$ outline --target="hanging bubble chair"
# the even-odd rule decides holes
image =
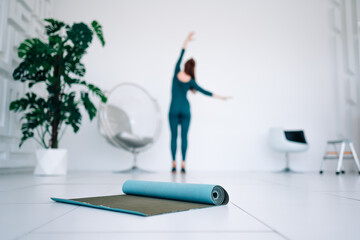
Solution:
[[[138,85],[131,83],[122,83],[117,85],[109,91],[106,91],[106,95],[108,99],[106,103],[101,103],[99,108],[98,121],[98,126],[100,134],[114,147],[123,149],[133,154],[133,165],[130,169],[116,172],[148,172],[137,167],[137,155],[142,152],[150,148],[159,138],[161,129],[161,122],[160,109],[157,102],[145,89]]]

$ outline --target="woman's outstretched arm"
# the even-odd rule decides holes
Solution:
[[[213,97],[218,99],[225,100],[231,99],[231,97],[223,96],[212,93],[200,87],[195,81],[195,80],[192,79],[191,81],[191,85],[193,88],[194,89],[200,92],[205,95]]]
[[[179,58],[176,64],[175,71],[176,73],[180,71],[180,67],[183,56],[188,43],[188,42],[193,41],[193,38],[192,38],[194,34],[194,32],[190,32],[183,45],[181,53]]]
[[[213,94],[212,97],[220,99],[225,101],[232,98],[233,97],[226,96],[222,96],[215,94]]]
[[[198,91],[205,95],[209,96],[213,96],[214,94],[204,89],[198,85],[194,79],[191,79],[190,84],[193,89],[197,91],[194,92]]]

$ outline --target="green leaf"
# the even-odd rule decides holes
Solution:
[[[19,147],[21,147],[24,142],[28,139],[34,137],[33,130],[39,127],[39,126],[43,126],[47,119],[46,109],[47,109],[44,99],[40,98],[36,98],[36,95],[28,93],[26,96],[28,99],[23,98],[23,99],[18,100],[11,103],[11,107],[16,108],[19,110],[26,111],[25,115],[21,118],[22,124],[21,130],[23,135],[21,139]],[[38,136],[41,138],[43,136]]]
[[[25,97],[14,101],[10,103],[9,111],[10,110],[16,112],[24,111],[28,108],[41,107],[39,104],[44,100],[40,98],[38,100],[36,94],[31,92],[27,92],[29,93],[26,93]]]
[[[20,63],[18,67],[14,69],[13,73],[13,77],[15,80],[19,80],[23,82],[28,81],[40,82],[45,81],[51,71],[52,65],[51,48],[46,44],[42,42],[38,39],[27,39],[18,47],[18,53],[19,57],[25,59]]]
[[[89,97],[89,94],[85,92],[82,92],[81,94],[81,98],[84,106],[86,110],[88,113],[90,120],[91,120],[96,116],[97,110],[93,103],[91,101]]]
[[[16,100],[10,103],[9,110],[12,111],[17,112],[26,110],[26,109],[29,104],[28,100],[23,98],[22,99]]]
[[[65,23],[52,19],[45,19],[43,20],[47,22],[50,24],[45,26],[45,27],[47,35],[49,35],[53,34],[57,32],[63,27],[65,26]]]
[[[73,73],[79,76],[84,76],[86,72],[85,66],[81,63],[77,63],[75,66],[74,71],[73,69]]]
[[[84,50],[88,48],[92,40],[92,37],[93,33],[92,32],[86,24],[82,23],[74,23],[71,28],[67,31],[67,35],[74,45],[74,48],[78,48],[82,50]]]
[[[33,39],[27,39],[22,42],[18,48],[18,56],[19,58],[23,58],[27,55],[31,48],[35,45],[42,43],[39,39],[35,38]]]
[[[94,20],[91,24],[95,33],[99,39],[103,47],[104,45],[105,47],[105,42],[103,34],[102,27],[98,22]]]
[[[85,75],[86,71],[84,64],[81,63],[75,60],[76,61],[72,61],[65,64],[65,68],[67,73],[74,73],[76,75],[81,77]]]
[[[107,101],[107,98],[105,94],[101,91],[101,89],[96,86],[92,84],[88,84],[84,81],[80,82],[80,84],[84,86],[85,86],[93,93],[99,97],[100,97],[101,101],[104,103],[108,102]]]
[[[65,124],[70,125],[72,126],[73,130],[75,133],[79,130],[81,122],[82,117],[80,111],[78,107],[78,102],[76,102],[75,97],[75,92],[71,92],[70,94],[66,95],[64,95],[64,104],[61,109],[64,114],[65,114],[64,118],[65,120]]]
[[[18,67],[13,71],[13,76],[14,80],[19,80],[23,81],[23,78],[24,80],[27,78],[24,78],[25,73],[26,72],[28,68],[28,64],[25,62],[21,62],[23,63],[20,63]]]
[[[72,78],[67,75],[64,76],[64,81],[69,87],[73,84],[77,84],[80,83],[80,79]]]
[[[20,149],[21,147],[26,140],[30,138],[34,137],[34,133],[31,131],[30,131],[24,130],[26,131],[22,131],[23,136],[22,136],[19,146]]]
[[[61,36],[55,35],[51,35],[53,36],[49,36],[49,45],[53,47],[54,47],[54,51],[57,51],[60,46],[61,46],[63,42],[63,38],[62,40]]]

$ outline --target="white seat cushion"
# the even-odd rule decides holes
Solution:
[[[145,137],[141,137],[131,133],[122,131],[124,132],[120,132],[115,135],[115,139],[121,143],[119,144],[123,144],[130,148],[139,148],[143,147],[147,145],[153,141],[153,138]]]

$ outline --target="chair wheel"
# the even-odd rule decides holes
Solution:
[[[336,175],[339,175],[340,173],[341,172],[336,172]]]
[[[320,169],[319,174],[323,174],[323,171],[321,170]]]
[[[341,173],[344,174],[345,174],[345,170],[342,170]]]

